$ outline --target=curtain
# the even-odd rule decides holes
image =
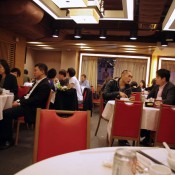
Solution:
[[[97,87],[97,63],[98,57],[88,56],[83,56],[82,61],[82,63],[81,74],[85,74],[87,76],[87,80],[89,80],[91,86],[93,86],[96,91]]]
[[[146,59],[140,60],[142,59],[129,59],[117,58],[115,62],[114,73],[113,77],[120,77],[123,70],[127,70],[131,71],[131,72],[133,76],[132,82],[133,81],[135,81],[139,83],[141,79],[142,80],[146,80],[147,61]]]
[[[175,83],[175,59],[174,61],[162,60],[161,64],[161,68],[163,68],[169,70],[171,73],[170,80],[174,85]]]
[[[14,67],[15,57],[15,44],[13,43],[7,43],[3,41],[0,41],[0,59],[5,59],[9,65],[11,67],[9,68],[13,68]]]

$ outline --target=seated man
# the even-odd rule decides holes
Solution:
[[[122,73],[120,78],[116,80],[114,79],[109,81],[105,87],[103,94],[103,97],[106,103],[107,103],[107,101],[111,100],[115,100],[116,98],[119,99],[122,97],[123,98],[129,98],[131,94],[131,89],[130,84],[129,84],[132,78],[132,75],[130,71],[126,70],[125,69]]]
[[[130,71],[126,70],[125,69],[122,73],[120,78],[116,80],[115,79],[111,80],[107,83],[103,92],[103,96],[105,103],[110,100],[120,99],[121,97],[124,98],[129,98],[131,94],[131,89],[130,84],[129,84],[132,78],[132,75]],[[129,146],[129,143],[125,140],[120,140],[118,141],[119,145],[124,146]]]
[[[175,87],[170,81],[169,83],[170,75],[170,71],[165,69],[158,69],[156,73],[156,84],[153,88],[149,94],[147,98],[154,98],[156,99],[161,97],[162,99],[162,103],[165,104],[171,105],[175,105]],[[149,146],[150,140],[150,131],[141,129],[141,137],[145,137],[143,141],[141,143],[146,146]]]
[[[69,80],[66,76],[66,70],[62,69],[59,71],[59,73],[58,78],[61,86],[68,86],[69,82]]]
[[[156,86],[152,89],[150,93],[149,93],[147,98],[153,98],[158,99],[156,98],[161,97],[164,104],[175,105],[175,87],[170,81],[169,83],[170,75],[170,71],[165,69],[159,69],[158,71],[157,69],[156,76]]]
[[[87,75],[83,74],[81,76],[80,86],[83,86],[87,88],[90,88],[90,86],[89,82],[86,78],[86,76]]]
[[[36,79],[36,81],[31,89],[27,95],[18,100],[14,101],[13,106],[12,108],[7,109],[3,111],[3,120],[0,120],[0,149],[4,149],[8,148],[13,145],[12,132],[12,120],[17,118],[21,116],[24,116],[26,122],[29,123],[35,123],[36,111],[37,108],[45,108],[51,90],[48,81],[46,77],[47,71],[47,66],[44,64],[40,63],[35,65],[34,71],[34,75]]]

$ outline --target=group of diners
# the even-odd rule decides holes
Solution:
[[[33,75],[35,80],[32,85],[32,86],[27,94],[21,98],[18,98],[18,89],[17,76],[11,73],[10,72],[10,67],[5,59],[0,59],[0,87],[9,91],[14,94],[14,101],[11,108],[3,110],[3,118],[0,122],[0,150],[8,148],[14,145],[12,126],[12,119],[18,119],[18,117],[24,116],[25,122],[30,124],[35,123],[36,113],[37,108],[45,108],[50,94],[51,90],[55,91],[55,79],[57,72],[53,68],[48,71],[48,66],[42,63],[39,63],[34,66],[34,70]],[[81,75],[81,82],[79,82],[75,76],[76,72],[74,68],[68,68],[67,71],[63,69],[59,71],[57,83],[59,81],[60,86],[66,86],[69,88],[75,88],[77,96],[78,103],[82,103],[83,99],[82,93],[80,85],[90,88],[90,86],[85,74]]]
[[[144,89],[150,92],[149,93],[147,97],[147,99],[151,98],[158,99],[156,98],[162,99],[162,103],[165,104],[171,105],[175,105],[175,85],[169,81],[170,79],[170,71],[165,69],[160,69],[156,71],[156,77],[152,82],[152,86]],[[131,82],[132,78],[132,74],[129,70],[124,70],[121,75],[121,77],[117,79],[113,79],[108,82],[105,87],[103,93],[104,102],[106,103],[110,100],[113,100],[123,98],[130,98],[130,97],[133,91],[134,93],[137,88],[137,92],[141,92],[140,87],[138,87],[136,82],[133,83],[135,87],[134,88]],[[150,132],[146,130],[142,130],[141,132],[141,136],[144,137],[143,144],[147,145],[150,140]],[[129,143],[125,140],[121,140],[119,141],[121,145],[129,145]]]

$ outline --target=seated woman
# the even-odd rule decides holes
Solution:
[[[7,90],[10,90],[10,92],[14,93],[14,94],[15,99],[14,97],[15,101],[18,97],[17,92],[18,94],[18,86],[16,77],[14,75],[10,74],[10,68],[6,60],[2,59],[0,59],[0,88],[3,88]]]
[[[153,84],[149,87],[148,87],[144,89],[149,92],[156,86],[156,78],[154,78],[153,80],[152,78],[151,84]]]
[[[142,91],[144,91],[146,87],[146,85],[145,80],[141,80],[139,85]]]
[[[141,90],[140,85],[139,87],[136,81],[132,81],[130,85],[131,87],[131,91],[134,92],[141,92]]]
[[[80,86],[79,82],[75,76],[76,72],[74,68],[68,68],[67,70],[67,74],[69,79],[69,83],[68,87],[71,88],[75,88],[77,93],[78,102],[79,104],[83,102],[83,97]]]

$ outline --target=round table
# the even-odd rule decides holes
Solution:
[[[112,166],[113,157],[116,150],[117,149],[122,147],[107,147],[105,148],[98,148],[81,151],[74,152],[57,156],[41,161],[30,166],[24,169],[17,173],[15,174],[18,175],[111,175],[112,173],[112,168],[110,167],[105,166],[105,163],[109,162]],[[123,147],[126,149],[142,150],[144,152],[149,155],[150,155],[154,154],[154,158],[156,158],[163,163],[166,164],[165,160],[167,155],[167,151],[165,149],[161,148],[131,147]],[[153,162],[146,158],[147,159],[147,163],[152,164]],[[137,156],[138,160],[141,160],[138,156],[138,153]],[[144,159],[142,158],[142,161],[145,161],[145,156]],[[137,175],[139,174],[138,172]]]

